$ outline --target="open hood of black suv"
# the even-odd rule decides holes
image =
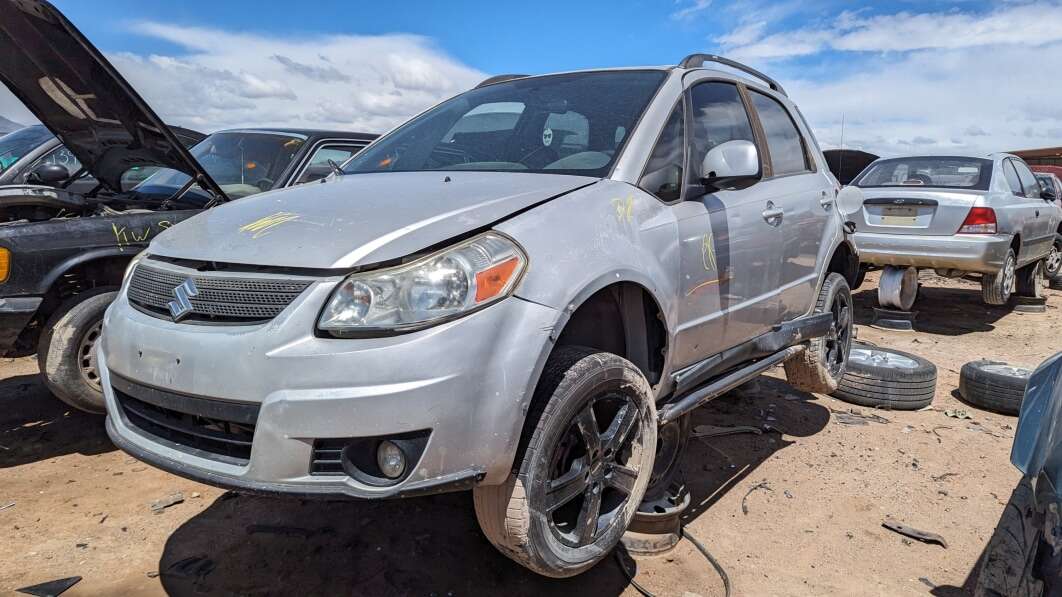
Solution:
[[[172,132],[99,51],[50,3],[39,0],[0,0],[0,79],[46,127],[56,134],[89,172],[112,191],[121,191],[121,175],[131,167],[152,165],[170,168],[189,174],[202,187],[224,200],[224,193]]]

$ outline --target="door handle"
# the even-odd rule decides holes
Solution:
[[[762,216],[767,223],[771,225],[776,225],[780,223],[784,216],[784,211],[780,208],[775,207],[772,202],[768,202],[766,208],[762,213]]]

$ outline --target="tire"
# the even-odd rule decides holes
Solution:
[[[1011,366],[1001,362],[986,360],[967,362],[961,369],[960,376],[959,391],[964,400],[973,405],[984,409],[1011,415],[1018,415],[1031,372],[1027,369]]]
[[[858,272],[855,278],[854,283],[849,290],[857,290],[864,284],[865,280],[868,270],[861,268],[859,268]]]
[[[1054,239],[1051,250],[1045,260],[1045,275],[1048,281],[1052,283],[1062,283],[1062,234],[1056,233]]]
[[[994,274],[983,274],[981,280],[983,301],[990,305],[1007,305],[1015,289],[1016,271],[1016,257],[1013,249],[1009,249],[1000,271]]]
[[[1044,593],[1044,583],[1033,575],[1040,539],[1040,516],[1036,510],[1032,486],[1028,477],[1023,477],[1015,489],[986,548],[974,591],[975,597],[1038,597]]]
[[[1044,272],[1045,262],[1041,259],[1018,270],[1016,274],[1016,296],[1026,297],[1039,299],[1044,297],[1045,277]]]
[[[833,396],[843,401],[862,406],[899,410],[917,410],[931,404],[934,398],[937,380],[937,367],[930,361],[909,353],[856,343],[852,348],[846,372]]]
[[[829,273],[820,290],[814,312],[815,314],[834,312],[834,327],[829,335],[811,340],[807,349],[802,353],[786,361],[784,365],[788,383],[796,389],[807,392],[828,394],[836,389],[845,372],[848,357],[852,342],[853,308],[851,293],[846,280],[840,273]]]
[[[95,357],[92,350],[99,337],[104,312],[118,294],[112,287],[96,289],[74,296],[59,306],[46,324],[39,341],[37,354],[40,371],[45,384],[54,395],[68,405],[83,411],[101,414],[105,412],[104,400],[95,369]]]
[[[652,474],[657,439],[656,412],[652,390],[642,373],[630,362],[616,355],[580,347],[560,347],[550,356],[535,392],[514,466],[518,468],[503,485],[475,487],[473,494],[477,521],[489,541],[507,557],[543,576],[559,578],[580,574],[607,556],[621,539],[642,500]],[[621,420],[630,422],[627,434],[609,437]],[[562,479],[568,481],[554,488],[555,507],[547,507],[549,487]],[[601,507],[591,525],[580,523],[581,519],[590,520],[591,503]]]

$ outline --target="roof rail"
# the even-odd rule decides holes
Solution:
[[[689,69],[702,67],[707,62],[713,62],[727,66],[751,75],[767,83],[772,90],[787,96],[786,92],[778,82],[761,72],[739,62],[717,55],[696,53],[688,56],[683,59],[678,67]]]
[[[527,77],[529,75],[523,74],[503,74],[490,77],[478,84],[475,88],[479,88],[494,84],[516,79]]]

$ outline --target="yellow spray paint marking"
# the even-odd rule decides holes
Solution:
[[[702,260],[705,271],[717,271],[717,265],[714,244],[713,232],[709,229],[702,237]]]
[[[612,203],[616,213],[617,220],[621,223],[627,221],[627,222],[631,221],[633,214],[633,207],[634,199],[633,195],[629,195],[626,199],[612,199]]]
[[[275,228],[288,222],[297,220],[301,217],[297,214],[289,212],[277,212],[277,213],[264,217],[240,227],[238,231],[251,234],[252,238],[256,239],[273,231]]]

